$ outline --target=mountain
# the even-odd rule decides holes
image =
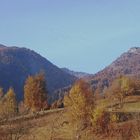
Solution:
[[[90,74],[82,72],[77,72],[70,70],[66,68],[61,68],[63,71],[69,74],[78,78],[78,79],[88,77],[93,75],[91,74]]]
[[[97,73],[93,76],[88,79],[88,80],[94,89],[98,88],[105,89],[103,88],[108,87],[115,78],[121,75],[134,76],[140,76],[140,48],[138,47],[134,47],[124,53],[110,65],[101,71]]]
[[[5,48],[7,46],[0,44],[0,49]]]
[[[3,45],[0,45],[0,85],[4,90],[5,91],[11,86],[14,88],[17,96],[18,101],[19,100],[23,99],[23,87],[26,79],[29,75],[33,75],[41,71],[42,70],[45,72],[47,81],[47,85],[50,97],[51,96],[53,96],[53,92],[57,90],[68,86],[72,84],[76,79],[77,78],[65,72],[50,62],[45,58],[33,51],[25,48],[13,47],[7,47]]]

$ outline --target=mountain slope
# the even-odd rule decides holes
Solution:
[[[69,74],[78,78],[83,78],[88,77],[93,75],[87,73],[81,72],[77,72],[70,70],[66,68],[61,68],[63,71]]]
[[[21,100],[23,97],[23,88],[25,80],[28,76],[28,75],[32,75],[37,73],[42,70],[45,72],[47,81],[47,85],[49,92],[50,96],[55,90],[68,86],[74,82],[76,78],[73,76],[61,70],[61,69],[54,65],[46,59],[35,52],[31,50],[25,48],[11,47],[7,47],[3,45],[0,45],[0,86],[4,88],[5,92],[11,85],[14,88],[17,95],[18,100]]]
[[[132,48],[128,51],[124,53],[110,65],[104,69],[88,79],[94,89],[96,89],[98,87],[103,89],[103,88],[107,86],[107,87],[111,84],[112,80],[121,75],[135,76],[139,76],[140,74],[140,48],[138,47],[134,47]]]

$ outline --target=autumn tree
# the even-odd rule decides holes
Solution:
[[[0,87],[0,100],[1,100],[4,94],[3,89],[4,88]]]
[[[44,109],[45,105],[46,107],[47,101],[47,95],[46,82],[45,77],[43,73],[40,73],[34,76],[29,76],[26,81],[25,83],[24,90],[24,100],[25,106],[29,108],[33,111],[37,111],[43,109]]]
[[[112,84],[109,89],[108,91],[108,95],[112,98],[114,98],[118,100],[119,102],[120,108],[122,108],[124,104],[124,100],[126,96],[131,94],[133,92],[133,88],[132,81],[128,78],[130,77],[122,76],[118,77],[120,78],[115,79],[112,83]]]
[[[12,117],[16,115],[18,110],[16,98],[16,96],[13,88],[9,88],[9,89],[5,95],[4,95],[0,101],[0,113],[1,117]]]
[[[64,97],[64,106],[68,108],[72,118],[78,120],[86,121],[89,120],[89,115],[91,111],[94,106],[94,99],[91,88],[90,87],[87,83],[82,80],[80,80],[76,82],[71,89],[68,95]]]
[[[131,92],[130,90],[131,95],[140,95],[140,79],[137,77],[133,77],[130,79],[131,83]]]
[[[105,106],[101,105],[103,104],[98,104],[95,108],[92,113],[92,118],[91,119],[93,128],[96,133],[105,133],[108,129],[110,122],[109,113],[106,112]]]

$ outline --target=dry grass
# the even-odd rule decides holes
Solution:
[[[31,130],[30,128],[30,134],[24,136],[21,140],[26,140],[24,139],[29,140],[72,140],[73,138],[72,139],[73,134],[72,134],[73,132],[71,131],[72,129],[67,120],[67,117],[64,112],[59,112],[57,113],[49,114],[49,115],[42,118],[36,119],[36,122],[32,121],[35,125]]]
[[[47,115],[40,118],[30,120],[30,126],[29,133],[27,133],[22,137],[18,140],[78,140],[76,126],[76,124],[70,124],[68,121],[69,119],[66,112],[65,111],[63,112],[59,112]],[[137,125],[139,123],[136,121],[132,121],[128,122],[115,124],[110,129],[110,134],[108,135],[100,134],[95,136],[91,130],[92,129],[88,128],[82,131],[80,136],[79,139],[80,140],[139,140],[140,136],[139,129]],[[133,127],[135,127],[134,131],[130,133],[130,129]],[[6,129],[8,126],[8,124],[4,125],[2,127]],[[14,128],[17,124],[13,124]],[[21,122],[24,124],[25,124],[26,120],[25,122]],[[131,134],[131,138],[130,135],[127,134]]]
[[[78,133],[76,127],[76,123],[71,124],[69,121],[69,118],[66,110],[62,110],[54,112],[53,111],[47,114],[43,115],[40,114],[40,117],[31,117],[33,118],[26,120],[27,119],[23,120],[19,117],[18,121],[11,121],[12,123],[12,127],[18,127],[19,122],[22,124],[20,125],[26,128],[24,129],[29,128],[28,133],[26,133],[18,140],[140,140],[140,133],[139,126],[137,126],[138,122],[136,120],[128,122],[118,123],[120,124],[114,124],[114,126],[110,128],[110,131],[108,135],[100,134],[95,136],[93,133],[94,133],[91,128],[87,128],[83,130],[77,135]],[[140,108],[140,101],[139,97],[130,97],[126,99],[127,103],[124,106],[123,110],[127,110],[132,111],[136,110]],[[96,103],[107,106],[111,103],[107,101],[109,100],[101,100]],[[9,126],[9,123],[5,123],[4,125],[0,125],[0,129],[1,128],[5,129],[6,132]],[[29,127],[24,125],[28,121],[30,122]],[[133,131],[130,129],[134,128]],[[0,135],[0,140],[2,140],[1,137]]]
[[[31,129],[30,130],[29,134],[25,135],[21,140],[54,140],[78,140],[77,134],[76,125],[69,123],[67,113],[63,112],[64,113],[59,112],[52,115],[50,113],[50,115],[40,119],[36,120],[37,122],[35,126]],[[79,140],[94,140],[90,130],[87,130],[83,131],[79,138]]]
[[[125,100],[123,107],[120,109],[119,107],[119,103],[117,102],[115,102],[113,103],[114,102],[108,101],[109,103],[108,104],[107,110],[110,111],[126,112],[140,112],[140,96],[128,96]],[[107,101],[106,99],[104,102],[108,102]],[[110,104],[112,103],[112,105]]]

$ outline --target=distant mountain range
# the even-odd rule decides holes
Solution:
[[[59,97],[60,92],[63,91],[67,90],[74,82],[76,80],[80,78],[84,78],[85,79],[90,83],[94,90],[98,89],[96,88],[101,88],[102,90],[106,87],[110,86],[111,82],[117,77],[120,75],[139,76],[140,76],[140,48],[138,47],[134,47],[132,48],[128,51],[124,53],[110,65],[101,71],[95,74],[94,75],[81,72],[75,72],[66,68],[60,68],[56,66],[49,61],[48,60],[37,53],[29,49],[25,48],[14,47],[9,47],[2,45],[0,45],[0,86],[3,87],[4,91],[5,91],[10,87],[12,86],[15,90],[17,97],[19,101],[23,99],[23,89],[26,78],[30,75],[34,75],[42,70],[44,71],[46,75],[47,85],[49,93],[49,96],[53,96],[53,100],[55,96]]]
[[[138,47],[134,47],[124,53],[110,65],[106,67],[106,68],[99,72],[89,78],[88,79],[88,80],[93,88],[95,89],[98,88],[104,89],[106,87],[110,86],[111,82],[117,77],[121,75],[133,76],[140,77],[140,48]]]
[[[12,86],[14,88],[17,95],[18,100],[24,99],[23,98],[23,87],[26,79],[29,75],[33,75],[41,71],[42,70],[45,72],[47,81],[47,85],[50,97],[51,96],[53,96],[54,91],[68,86],[72,84],[77,78],[74,76],[64,71],[53,64],[45,58],[33,51],[25,48],[13,47],[9,47],[2,45],[0,45],[0,85],[4,90],[5,91],[10,87]]]
[[[91,74],[86,73],[82,72],[77,72],[70,70],[67,68],[62,68],[63,71],[70,74],[71,75],[77,77],[78,79],[83,78],[87,78],[88,77],[93,75]]]

